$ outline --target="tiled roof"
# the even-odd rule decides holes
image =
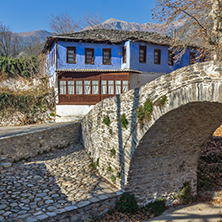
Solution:
[[[164,45],[171,45],[172,38],[168,36],[158,33],[154,32],[130,31],[124,31],[109,29],[96,29],[92,30],[85,30],[68,34],[57,35],[48,37],[43,51],[47,51],[52,45],[56,39],[61,40],[71,41],[92,42],[102,43],[115,44],[119,44],[128,40],[135,41],[147,42],[155,44]]]

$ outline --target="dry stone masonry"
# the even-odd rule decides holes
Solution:
[[[165,197],[169,204],[175,195],[183,186],[184,182],[190,182],[194,193],[196,193],[196,174],[197,164],[202,145],[222,122],[222,70],[221,63],[212,61],[211,62],[199,63],[177,70],[167,75],[165,75],[139,88],[127,92],[123,94],[106,99],[97,104],[84,118],[82,122],[82,139],[85,148],[93,159],[95,163],[98,162],[97,168],[102,176],[123,190],[133,192],[136,196],[141,206],[160,197]],[[139,124],[136,115],[136,111],[138,107],[144,104],[148,98],[153,104],[153,111],[150,120],[143,121],[143,124]],[[128,124],[126,129],[122,127],[120,120],[121,114],[125,114]],[[163,104],[157,103],[164,96],[167,101]],[[110,125],[104,123],[104,118],[109,116]]]
[[[63,148],[69,145],[74,144],[79,142],[80,134],[80,125],[79,121],[74,123],[58,124],[50,124],[46,127],[38,127],[26,131],[22,126],[18,133],[10,133],[12,135],[0,136],[0,156],[7,157],[9,160],[14,161],[35,156],[39,154],[44,153],[56,148]]]

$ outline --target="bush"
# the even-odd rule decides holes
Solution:
[[[37,74],[39,69],[40,61],[37,56],[23,57],[16,58],[10,57],[0,56],[0,74],[1,74],[7,77],[14,77],[18,75],[24,77],[24,78],[28,78],[32,75],[33,75]]]
[[[151,101],[150,101],[148,98],[144,104],[144,110],[146,115],[149,114],[151,114],[153,110],[153,106]]]
[[[177,196],[177,198],[185,203],[188,203],[194,200],[194,198],[191,192],[192,191],[191,187],[190,182],[185,182],[183,186],[183,187],[180,192]]]
[[[162,214],[166,209],[166,204],[164,199],[162,198],[158,199],[154,201],[156,202],[150,203],[144,207],[140,209],[141,211],[145,213],[147,211],[150,213],[148,214],[153,214],[154,216],[158,216]]]
[[[122,127],[126,129],[127,129],[128,121],[126,118],[125,114],[122,114],[120,117],[119,122],[120,122]]]
[[[155,105],[163,107],[166,103],[167,101],[167,96],[165,95],[163,96],[155,102]]]
[[[138,205],[136,200],[133,194],[132,195],[128,194],[124,194],[124,196],[123,194],[118,202],[117,201],[116,208],[117,210],[122,213],[129,213],[134,214],[136,213],[138,209]]]
[[[109,116],[105,116],[102,122],[103,123],[109,127],[110,125],[110,120]]]
[[[144,104],[144,106],[139,106],[136,110],[136,115],[139,123],[142,124],[144,120],[145,119],[149,120],[151,119],[151,115],[153,111],[153,105],[152,103],[148,98]]]

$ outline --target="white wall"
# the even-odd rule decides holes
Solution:
[[[56,105],[56,113],[58,116],[56,118],[56,122],[64,122],[77,120],[82,118],[95,106],[93,105]]]
[[[141,86],[146,84],[146,83],[150,82],[159,77],[166,74],[166,73],[147,72],[145,74],[145,72],[141,74],[130,73],[130,89],[135,89],[133,88],[141,87]]]

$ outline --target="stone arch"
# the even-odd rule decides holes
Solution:
[[[164,196],[169,199],[182,186],[184,181],[191,181],[195,193],[195,171],[198,157],[200,152],[200,148],[198,148],[221,122],[220,111],[222,107],[222,71],[220,63],[209,62],[205,62],[186,67],[163,76],[137,89],[131,90],[121,95],[106,99],[97,104],[82,121],[82,136],[84,145],[86,149],[91,155],[94,161],[99,160],[99,164],[98,169],[101,175],[124,190],[135,192],[141,206],[160,196]],[[168,98],[164,106],[154,106],[151,121],[146,121],[142,127],[137,123],[135,110],[139,105],[144,104],[148,98],[154,103],[164,95]],[[160,139],[169,132],[172,132],[172,128],[175,128],[180,139],[182,145],[180,149],[176,149],[176,144],[175,135],[171,133],[167,140]],[[122,113],[125,114],[129,123],[127,129],[122,128],[119,120]],[[161,180],[161,174],[167,181],[167,169],[173,171],[171,176],[180,179],[172,179],[172,183],[167,183]],[[102,123],[104,116],[109,116],[111,123],[109,127]],[[175,161],[174,167],[169,168],[170,154]],[[195,130],[199,132],[197,138],[191,137],[193,142],[188,143],[190,136],[194,136]],[[182,155],[187,157],[192,156],[192,161],[182,161]],[[154,155],[155,152],[160,154],[164,160],[163,162]],[[152,168],[155,160],[162,163],[158,166]],[[153,174],[153,178],[148,170],[150,166],[150,172],[158,171],[159,175]],[[186,133],[186,140],[183,139],[182,132]],[[189,122],[193,124],[189,131]],[[111,150],[116,150],[113,156]],[[164,173],[161,173],[161,164],[163,169]],[[164,149],[164,142],[167,149]],[[152,155],[154,159],[148,157]],[[153,179],[156,175],[157,180]],[[161,148],[158,152],[158,146]],[[168,156],[165,152],[169,152]]]

